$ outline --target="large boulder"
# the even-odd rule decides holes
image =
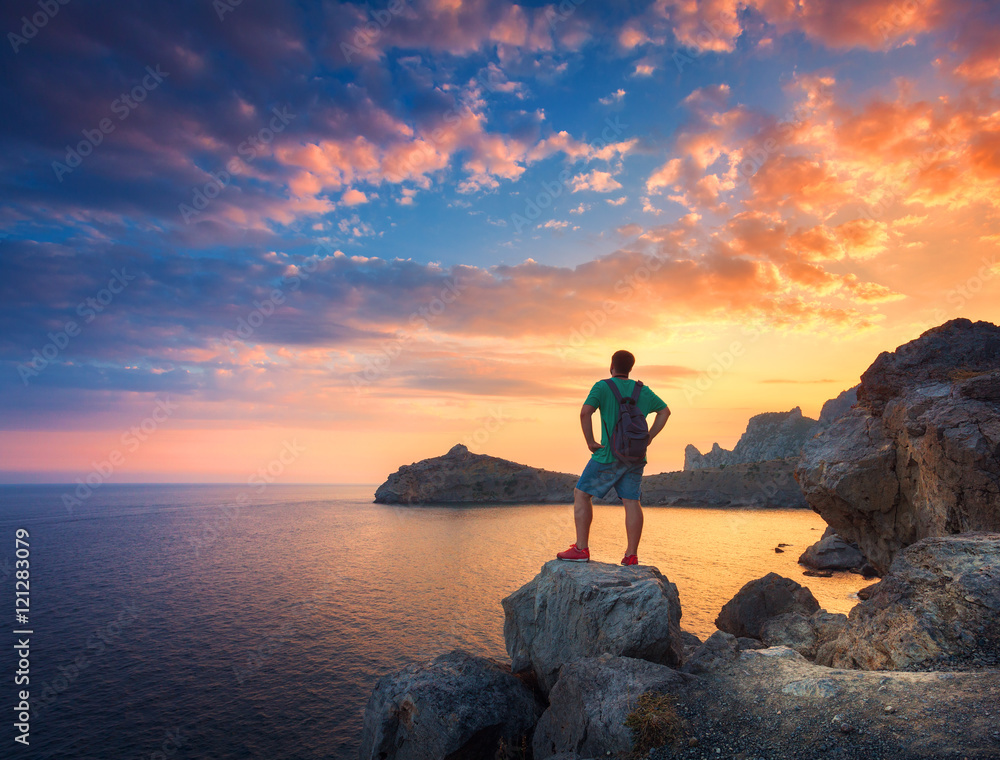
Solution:
[[[502,741],[508,748],[530,743],[532,731],[541,711],[531,690],[507,668],[494,660],[455,651],[436,658],[427,664],[409,666],[378,681],[364,711],[360,756],[364,760],[474,760],[495,756]]]
[[[763,624],[768,619],[788,612],[801,612],[808,616],[819,609],[819,604],[809,589],[802,586],[795,581],[772,572],[763,577],[746,583],[730,601],[725,604],[715,622],[718,628],[737,637],[760,639]]]
[[[1000,533],[973,533],[924,539],[899,552],[887,576],[870,588],[866,599],[851,610],[847,626],[839,636],[818,649],[817,662],[833,667],[872,670],[930,670],[941,667],[998,667],[1000,661]]]
[[[814,570],[848,570],[860,568],[865,564],[865,558],[856,546],[846,541],[829,529],[820,540],[808,547],[799,558],[798,562]]]
[[[683,672],[691,674],[702,674],[711,672],[725,667],[738,658],[740,647],[739,640],[734,635],[718,630],[713,633],[706,641],[694,650],[689,659],[685,661]]]
[[[632,746],[632,731],[625,726],[625,719],[636,707],[639,696],[648,692],[668,693],[684,680],[682,676],[668,667],[643,660],[606,655],[578,660],[565,666],[549,695],[550,705],[537,724],[532,745],[535,760],[544,760],[565,752],[571,752],[586,756],[603,756],[628,752]]]
[[[796,476],[810,505],[847,541],[855,543],[881,575],[885,573],[899,550],[925,537],[977,531],[1000,531],[1000,326],[958,318],[929,331],[892,353],[882,353],[862,376],[857,405],[805,445]]]
[[[654,567],[613,565],[604,563],[572,563],[553,560],[546,563],[535,578],[502,601],[505,614],[504,634],[514,673],[533,669],[543,690],[547,693],[555,683],[562,666],[575,660],[607,653],[675,666],[682,661],[683,643],[680,627],[681,610],[677,588]]]

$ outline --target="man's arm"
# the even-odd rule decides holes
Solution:
[[[670,409],[665,407],[657,412],[652,426],[649,431],[649,440],[652,441],[655,437],[664,427],[670,415]]]
[[[592,417],[598,408],[584,403],[581,409],[580,416],[583,433],[588,447],[592,452],[596,452],[602,448],[601,444],[596,441],[594,437],[592,422]]]

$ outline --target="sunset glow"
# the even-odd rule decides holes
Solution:
[[[445,453],[453,445],[554,470],[578,473],[589,455],[579,430],[578,409],[617,348],[636,354],[635,376],[655,389],[673,413],[650,452],[649,474],[682,468],[684,445],[733,447],[751,414],[792,409],[816,418],[823,402],[853,385],[876,356],[955,316],[1000,322],[1000,5],[978,0],[820,0],[801,4],[762,0],[672,0],[627,4],[572,0],[546,5],[494,1],[394,0],[387,4],[142,3],[117,12],[101,3],[69,4],[35,28],[37,4],[11,3],[4,7],[2,202],[0,209],[0,481],[101,481],[246,481],[257,473],[284,482],[376,483],[402,464]]]

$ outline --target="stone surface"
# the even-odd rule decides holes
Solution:
[[[684,664],[683,672],[694,674],[708,673],[726,666],[737,658],[740,645],[737,637],[720,630],[712,634],[702,645],[698,647]]]
[[[684,470],[692,470],[757,462],[798,456],[803,444],[813,435],[817,421],[803,416],[798,406],[787,412],[772,412],[759,414],[750,418],[745,431],[731,452],[722,448],[716,443],[705,455],[692,445],[685,447]]]
[[[546,760],[565,752],[596,756],[624,753],[631,749],[632,731],[624,725],[626,716],[635,709],[639,695],[649,692],[668,693],[683,682],[683,677],[670,668],[643,660],[608,655],[582,659],[565,666],[549,695],[550,705],[537,724],[532,745],[535,760]]]
[[[687,753],[666,748],[652,752],[650,760],[675,760],[680,757],[803,760],[826,758],[897,760],[1000,757],[1000,726],[996,723],[1000,698],[1000,671],[957,672],[953,673],[875,672],[834,669],[815,665],[785,646],[756,650],[740,651],[738,659],[709,675],[693,677],[670,691],[676,700],[678,714],[688,725],[688,736],[698,737],[698,751]],[[841,727],[846,724],[854,729],[846,734]]]
[[[387,504],[456,503],[567,503],[572,501],[573,490],[578,476],[539,469],[495,457],[471,453],[464,445],[457,444],[444,456],[427,459],[402,467],[375,491],[375,502]]]
[[[1000,533],[973,533],[923,539],[898,554],[888,574],[878,583],[867,589],[867,598],[852,609],[846,626],[839,636],[819,648],[817,662],[835,667],[871,670],[898,669],[934,669],[940,667],[997,667],[1000,654]]]
[[[683,644],[680,628],[681,608],[676,586],[653,567],[640,565],[626,567],[597,562],[575,563],[552,560],[544,565],[537,577],[501,601],[505,615],[504,636],[514,672],[533,670],[543,691],[548,693],[556,681],[561,667],[572,661],[607,653],[675,666],[682,662]]]
[[[762,626],[761,636],[764,644],[769,647],[778,646],[789,647],[808,659],[815,658],[819,647],[836,638],[845,628],[848,620],[846,615],[819,610],[811,615],[806,615],[800,612],[785,613],[766,620]]]
[[[865,558],[857,547],[847,542],[838,535],[834,534],[826,536],[806,549],[798,559],[799,563],[815,570],[848,570],[860,568],[865,564]]]
[[[772,572],[763,577],[746,583],[730,601],[725,604],[715,622],[719,629],[738,637],[761,638],[762,625],[768,619],[784,613],[799,612],[809,615],[819,609],[819,604],[810,591],[796,582]]]
[[[492,660],[456,651],[438,657],[426,664],[409,666],[379,679],[365,708],[360,753],[361,760],[472,760],[494,756],[502,740],[507,747],[518,747],[530,741],[532,731],[541,711],[531,691],[503,665]]]
[[[856,406],[806,445],[796,475],[809,503],[845,540],[855,543],[879,573],[884,575],[899,550],[923,538],[975,531],[1000,531],[1000,327],[989,323],[957,319],[933,329],[891,353],[882,353],[863,375]]]

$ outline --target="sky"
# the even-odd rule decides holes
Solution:
[[[567,473],[581,470],[588,456],[578,409],[619,348],[638,357],[634,373],[669,403],[673,415],[650,451],[649,473],[681,469],[685,445],[733,447],[753,413],[800,408],[816,418],[824,401],[853,386],[875,357],[954,317],[1000,322],[1000,52],[1000,4],[975,0],[747,0],[523,3],[447,0],[269,3],[229,0],[145,4],[11,0],[0,11],[0,108],[0,481],[5,482],[316,482],[378,483],[398,467],[464,443],[472,450]]]

